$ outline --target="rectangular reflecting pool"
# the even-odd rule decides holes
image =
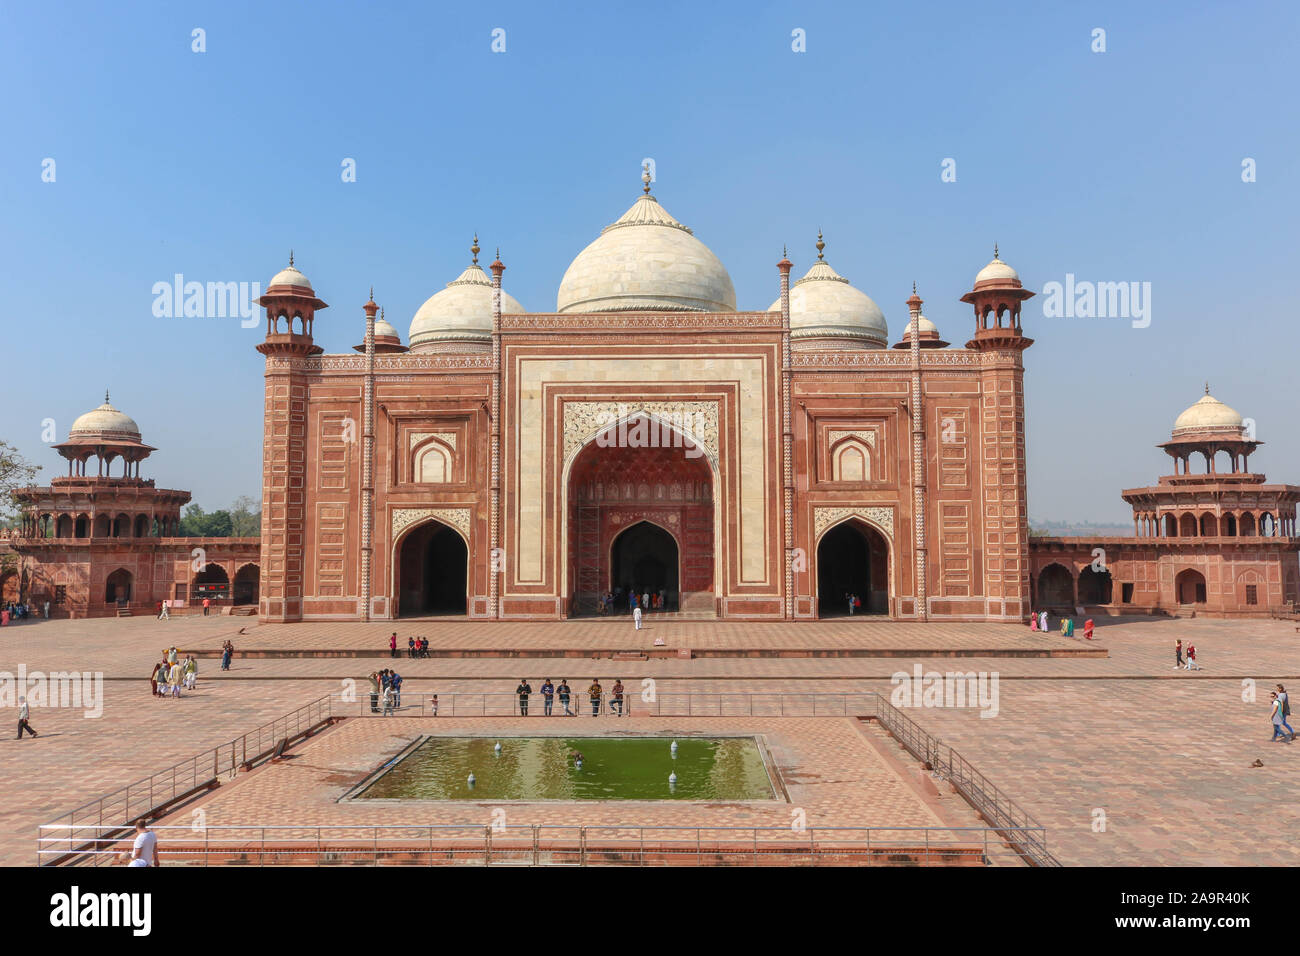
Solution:
[[[397,758],[353,793],[350,799],[487,800],[647,800],[733,801],[778,799],[758,740],[753,737],[449,737],[429,736]]]

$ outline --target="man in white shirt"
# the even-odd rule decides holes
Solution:
[[[28,722],[30,711],[25,695],[19,698],[18,719],[18,728],[17,738],[21,740],[24,732],[30,733],[32,737],[36,737],[37,734]]]
[[[158,866],[157,853],[157,839],[156,834],[148,829],[145,821],[142,819],[137,821],[135,826],[137,834],[134,842],[130,866]]]

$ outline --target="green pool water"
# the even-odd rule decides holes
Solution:
[[[612,737],[590,738],[540,737],[430,737],[391,765],[356,795],[356,799],[489,800],[763,800],[777,799],[757,742],[753,737]],[[583,754],[582,768],[575,766],[574,751]],[[673,739],[679,744],[675,759],[670,749]],[[473,788],[466,782],[471,771],[476,779]],[[674,772],[677,778],[674,786],[668,782]]]

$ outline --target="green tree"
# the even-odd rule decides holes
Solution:
[[[235,500],[230,510],[231,526],[231,535],[235,537],[260,537],[261,516],[260,511],[260,502],[248,496],[241,496]]]
[[[30,485],[41,467],[30,464],[13,446],[0,439],[0,518],[12,519],[18,509],[15,493],[18,489]]]

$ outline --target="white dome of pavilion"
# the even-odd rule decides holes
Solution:
[[[92,438],[103,438],[111,440],[128,440],[139,441],[141,437],[140,428],[134,420],[111,405],[106,391],[104,404],[80,416],[73,422],[69,434],[69,440]]]
[[[647,174],[646,191],[621,218],[609,226],[571,262],[561,282],[557,298],[557,312],[658,311],[730,312],[736,309],[735,291],[729,274],[717,257],[650,195]]]
[[[1210,395],[1207,387],[1205,395],[1179,415],[1174,424],[1173,435],[1175,437],[1192,432],[1214,431],[1239,434],[1243,427],[1243,418],[1238,412]]]
[[[447,351],[476,346],[490,346],[493,321],[492,281],[477,263],[477,237],[474,246],[475,261],[443,289],[426,300],[417,311],[410,325],[408,343],[411,351]],[[501,294],[501,310],[503,314],[520,314],[526,311],[518,301],[503,290]]]
[[[825,244],[818,233],[818,259],[803,277],[794,283],[790,291],[790,321],[792,343],[804,339],[841,339],[858,346],[867,348],[886,347],[888,343],[888,325],[882,310],[869,296],[854,287],[822,258]],[[780,311],[780,299],[774,302],[768,311]]]

